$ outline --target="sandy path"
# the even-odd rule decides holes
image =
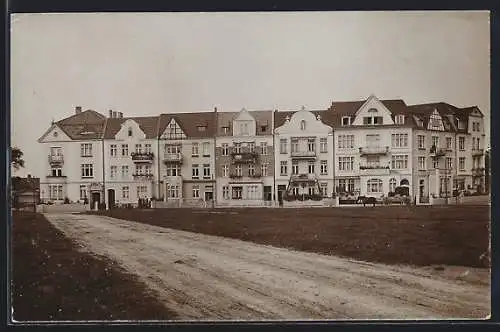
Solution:
[[[47,219],[87,250],[113,259],[129,271],[137,275],[150,287],[156,291],[167,307],[178,313],[182,319],[210,320],[257,319],[401,319],[484,318],[490,313],[490,299],[489,284],[466,281],[444,276],[437,276],[427,270],[381,265],[254,244],[237,240],[181,231],[100,216],[61,214],[47,214]]]

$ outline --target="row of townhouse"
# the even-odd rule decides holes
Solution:
[[[195,205],[201,202],[212,202],[217,206],[253,206],[272,205],[288,197],[329,197],[343,193],[379,197],[395,191],[397,187],[407,187],[410,195],[423,202],[431,196],[451,196],[453,189],[485,190],[484,154],[485,140],[483,115],[477,107],[460,108],[444,103],[407,105],[401,100],[380,100],[373,95],[363,101],[333,102],[327,110],[310,111],[304,108],[297,111],[253,111],[225,112],[219,111],[188,113],[172,113],[146,117],[123,117],[123,113],[110,111],[107,117],[92,110],[83,111],[78,106],[72,116],[54,123],[39,140],[48,155],[48,162],[44,164],[45,178],[41,182],[41,200],[63,201],[67,197],[70,201],[85,200],[103,202],[112,205],[123,203],[137,203],[139,198],[156,198],[169,202]]]

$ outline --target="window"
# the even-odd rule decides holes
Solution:
[[[299,194],[299,188],[297,187],[293,187],[292,190],[294,196],[298,196]]]
[[[230,131],[230,127],[226,126],[224,126],[223,128],[222,126],[222,131],[224,134],[228,134]]]
[[[452,150],[452,138],[450,137],[446,137],[446,149],[448,150]]]
[[[348,191],[347,188],[346,183],[346,179],[339,179],[338,186],[338,192],[344,192]]]
[[[242,191],[243,191],[241,186],[236,186],[232,188],[232,199],[242,199]]]
[[[266,132],[267,130],[267,125],[262,125],[261,128],[261,132]]]
[[[132,128],[129,127],[128,130],[128,137],[132,137],[133,133],[132,132]]]
[[[382,191],[382,180],[378,179],[371,179],[367,181],[367,192],[370,193],[381,193]]]
[[[142,145],[140,144],[136,144],[135,147],[135,152],[139,154],[142,153]]]
[[[408,134],[392,134],[391,137],[392,147],[394,148],[398,148],[407,147],[408,145]]]
[[[308,165],[308,173],[311,174],[315,174],[315,166],[314,162],[309,162]]]
[[[117,166],[110,166],[110,178],[112,179],[116,179],[117,175]]]
[[[293,175],[297,175],[299,172],[299,166],[297,161],[292,161],[292,173]]]
[[[87,185],[80,185],[80,200],[84,200],[88,197],[87,194]]]
[[[395,189],[397,185],[397,182],[395,178],[391,178],[389,182],[389,191],[391,192],[395,192]]]
[[[200,165],[196,164],[193,164],[192,167],[192,178],[194,179],[198,179],[199,177],[199,171],[198,166]]]
[[[311,195],[315,195],[316,191],[315,193],[315,187],[308,187],[308,194]]]
[[[449,157],[447,157],[446,160],[446,168],[448,169],[452,169],[453,167],[453,158]]]
[[[437,136],[432,136],[432,146],[436,148],[440,147],[439,146],[439,137]]]
[[[283,175],[287,175],[287,161],[281,161],[280,164],[280,175],[285,176]]]
[[[62,148],[60,147],[52,147],[50,148],[51,152],[51,156],[60,156],[64,155],[62,153]]]
[[[166,176],[181,176],[181,168],[178,166],[180,165],[170,164],[166,166]]]
[[[221,151],[223,152],[221,152],[223,156],[227,156],[229,154],[229,150],[228,145],[227,143],[224,143],[220,146],[222,146],[222,150]]]
[[[408,155],[393,155],[391,160],[392,162],[392,169],[407,169],[408,167]]]
[[[308,150],[309,152],[313,152],[315,151],[316,141],[313,137],[312,139],[308,139]]]
[[[51,176],[54,177],[61,177],[62,175],[62,168],[58,167],[55,167],[51,168]]]
[[[243,135],[247,135],[249,134],[248,127],[248,123],[241,123],[240,126],[240,134]]]
[[[223,198],[227,200],[228,199],[230,198],[229,193],[229,186],[223,186]]]
[[[405,121],[405,116],[401,114],[399,114],[395,116],[395,123],[398,125],[403,125]]]
[[[205,179],[209,179],[211,178],[210,165],[211,164],[204,164],[203,167],[203,178]]]
[[[121,149],[122,147],[122,156],[128,156],[129,152],[128,154],[128,144],[122,144]]]
[[[140,175],[144,174],[144,170],[143,165],[137,164],[135,166],[135,173],[136,175]]]
[[[255,166],[252,164],[251,163],[248,167],[248,175],[250,176],[254,176],[255,174]]]
[[[255,143],[253,142],[249,142],[248,144],[249,152],[253,153],[254,151],[255,153]]]
[[[301,120],[300,124],[300,128],[303,132],[306,128],[306,122],[305,120]]]
[[[192,156],[198,156],[199,154],[199,150],[198,143],[192,143]]]
[[[250,199],[258,199],[258,187],[255,185],[249,185],[247,188],[247,198]]]
[[[419,170],[426,170],[426,157],[420,156],[418,158],[418,164]]]
[[[49,199],[54,200],[63,200],[64,197],[63,192],[63,185],[57,184],[51,184],[53,185],[49,185]]]
[[[147,143],[146,145],[145,143],[145,153],[152,153],[152,148],[151,144]]]
[[[434,169],[438,169],[439,167],[439,159],[433,159],[433,167]]]
[[[327,138],[323,137],[324,138],[320,138],[320,152],[322,153],[326,153],[328,152],[327,145]]]
[[[425,136],[423,135],[418,135],[417,137],[418,149],[425,149]]]
[[[321,175],[327,175],[328,173],[327,160],[321,160],[320,165],[320,171]]]
[[[205,132],[207,127],[202,125],[201,126],[197,126],[198,133],[199,132]]]
[[[198,185],[194,185],[196,186],[193,186],[192,191],[192,197],[195,198],[199,198],[200,196],[200,190]]]
[[[115,144],[111,144],[110,147],[110,156],[112,157],[116,157],[117,155],[117,145]]]
[[[222,177],[228,177],[229,167],[229,165],[225,164],[223,164],[222,167]]]
[[[82,164],[81,167],[81,177],[84,178],[92,178],[93,176],[93,164]]]
[[[363,120],[363,124],[366,125],[378,125],[383,124],[383,117],[379,116],[375,116],[373,117],[364,117]]]
[[[354,157],[340,157],[338,158],[339,162],[339,170],[345,171],[349,171],[353,170],[354,161]]]
[[[298,152],[299,148],[299,146],[298,139],[292,139],[291,142],[291,153],[293,153]]]
[[[128,165],[122,165],[121,170],[121,174],[123,179],[129,178],[128,177],[129,169]]]
[[[321,183],[320,186],[321,195],[325,197],[329,196],[328,195],[328,187],[327,183]]]
[[[179,196],[180,190],[180,186],[178,185],[167,185],[167,198],[179,198],[180,194]]]
[[[235,153],[241,153],[241,143],[234,143],[234,147]]]
[[[203,142],[203,156],[210,156],[210,143],[208,142]]]
[[[480,148],[480,138],[478,138],[480,137],[476,138],[476,149],[479,150]]]
[[[353,148],[354,146],[354,135],[339,135],[338,138],[338,148],[342,148],[340,149],[347,148]]]
[[[180,154],[181,152],[181,145],[165,144],[164,147],[164,156],[167,157],[171,155]]]
[[[366,159],[366,166],[371,167],[379,167],[380,165],[380,157],[378,156],[367,156]]]
[[[262,164],[261,165],[261,173],[263,177],[268,176],[268,164],[266,163]]]
[[[243,176],[242,175],[242,166],[240,165],[236,165],[235,168],[235,175],[239,177]]]
[[[124,199],[128,199],[129,197],[129,188],[128,186],[124,186],[123,188],[122,186],[122,198]]]
[[[282,154],[286,154],[287,152],[287,139],[280,139],[280,153]]]
[[[461,136],[460,138],[459,136],[459,149],[460,151],[464,151],[465,149],[465,137]]]
[[[341,121],[342,126],[349,126],[351,123],[351,118],[348,116],[343,116],[342,119],[342,123]]]
[[[261,154],[263,155],[267,155],[267,142],[261,142],[260,144]]]
[[[81,157],[92,157],[92,144],[90,143],[85,143],[81,144]],[[57,154],[53,154],[51,155],[55,155]],[[61,150],[60,148],[59,151]],[[59,155],[58,153],[57,155]]]
[[[458,128],[462,130],[465,129],[465,125],[464,121],[458,120]]]
[[[465,169],[465,157],[459,157],[459,169],[460,171],[464,171]]]

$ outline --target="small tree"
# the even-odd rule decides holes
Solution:
[[[23,153],[19,148],[15,147],[14,147],[12,148],[11,149],[11,165],[15,170],[19,170],[19,169],[24,167],[24,160],[22,159],[23,155]]]

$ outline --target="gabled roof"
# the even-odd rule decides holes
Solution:
[[[76,114],[56,122],[57,126],[73,140],[84,140],[101,139],[106,119],[105,116],[92,110],[86,110],[86,111]]]
[[[430,118],[431,114],[436,110],[440,115],[442,119],[445,126],[445,131],[452,132],[467,132],[468,116],[468,111],[462,111],[464,110],[450,104],[442,102],[432,103],[409,105],[408,108],[408,112],[416,116],[423,121],[423,128],[427,128]],[[458,129],[456,121],[457,118],[465,122],[464,129]]]
[[[162,113],[159,117],[159,124],[157,134],[159,136],[164,132],[171,119],[174,119],[183,130],[187,138],[198,138],[213,137],[216,129],[215,112],[194,112],[192,113],[184,113],[166,114]],[[199,131],[198,127],[204,126],[206,127],[204,131]]]
[[[255,120],[256,124],[256,135],[272,135],[272,124],[273,110],[251,110],[253,111],[248,111]],[[220,110],[217,114],[217,127],[216,131],[218,136],[232,136],[232,121],[236,119],[241,112],[220,112]],[[225,135],[221,127],[230,127],[230,133]],[[261,130],[262,126],[266,126],[264,131]]]
[[[156,139],[157,135],[158,122],[160,117],[158,116],[148,116],[144,117],[138,117],[116,118],[108,118],[106,125],[106,129],[104,135],[104,139],[114,139],[116,134],[121,130],[121,124],[128,120],[132,120],[138,123],[140,128],[145,134],[147,139]]]

